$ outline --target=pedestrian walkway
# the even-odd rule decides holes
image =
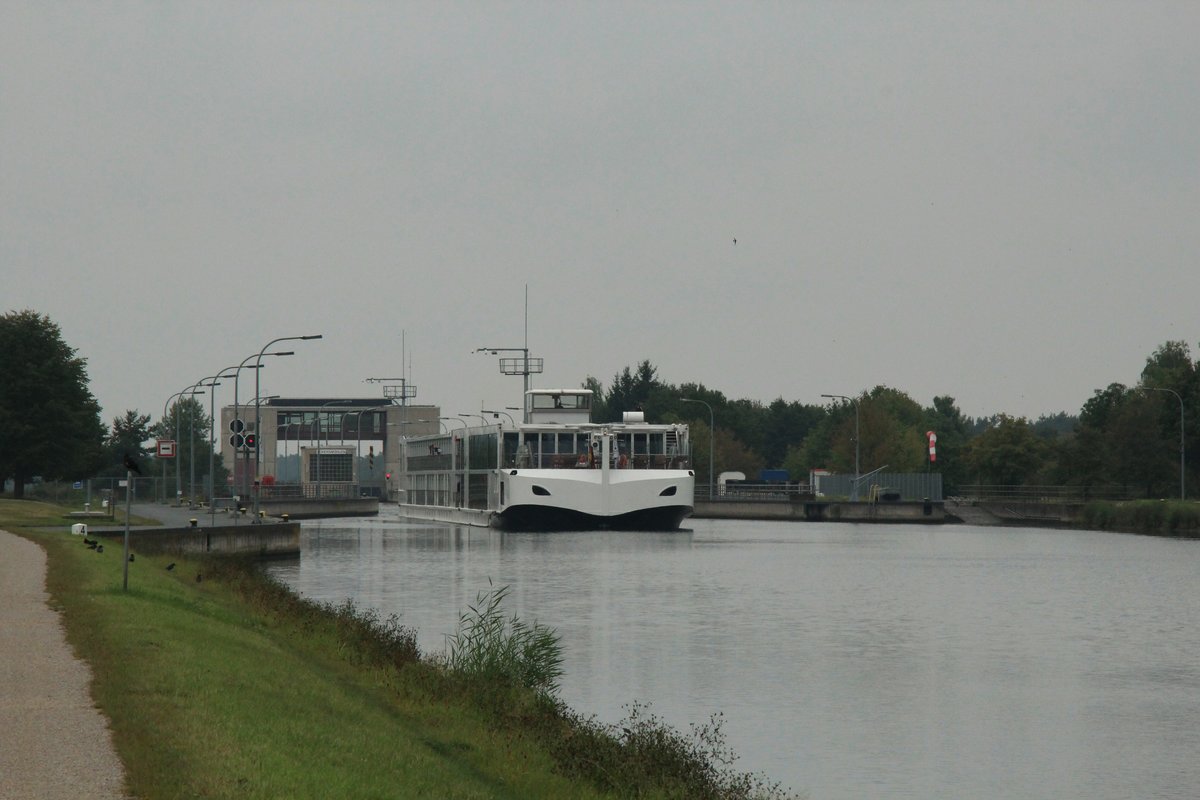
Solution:
[[[45,551],[35,543],[0,530],[0,800],[116,799],[123,798],[124,771],[114,749],[106,719],[95,707],[90,695],[91,673],[86,663],[75,657],[66,640],[59,616],[49,607],[45,584],[47,563]]]
[[[148,527],[159,527],[176,529],[189,527],[191,519],[196,519],[199,526],[204,527],[214,520],[219,524],[232,524],[233,519],[227,512],[219,511],[213,515],[207,507],[190,509],[186,506],[155,503],[132,503],[131,508],[131,517],[155,520],[155,525],[133,525],[134,529],[144,529]],[[87,523],[89,531],[103,532],[124,531],[124,523],[103,518],[95,521],[82,520]],[[124,505],[119,509],[124,513]],[[249,520],[241,520],[245,524]]]

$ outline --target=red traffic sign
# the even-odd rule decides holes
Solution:
[[[174,458],[176,454],[176,441],[168,439],[158,439],[156,442],[156,448],[157,456],[161,458]]]

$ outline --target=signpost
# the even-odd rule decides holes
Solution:
[[[174,458],[176,454],[176,441],[171,439],[158,439],[156,442],[156,453],[159,458]]]

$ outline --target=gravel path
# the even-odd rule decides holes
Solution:
[[[40,545],[0,530],[0,800],[46,800],[88,798],[123,799],[123,769],[115,751],[105,717],[95,708],[89,693],[91,674],[86,663],[76,658],[67,643],[58,614],[50,609],[45,589],[46,555]]]

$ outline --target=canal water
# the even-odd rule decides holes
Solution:
[[[689,532],[516,534],[445,525],[418,525],[380,519],[305,523],[300,560],[272,564],[271,572],[307,596],[336,603],[350,597],[416,628],[423,651],[441,651],[461,612],[490,586],[511,586],[508,613],[558,629],[566,655],[562,699],[579,711],[616,723],[635,700],[682,732],[720,712],[727,742],[739,755],[738,770],[760,773],[816,800],[848,798],[1196,798],[1200,789],[1200,542],[1118,534],[1032,529],[689,520]]]

